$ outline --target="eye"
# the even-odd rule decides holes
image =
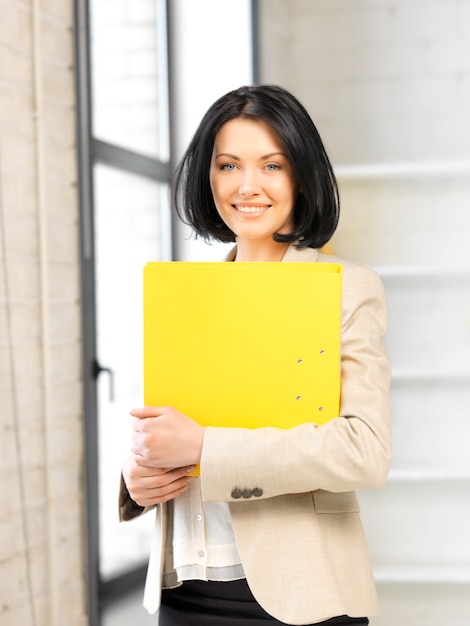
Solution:
[[[272,172],[276,171],[280,169],[280,165],[274,163],[270,163],[265,166],[268,171]]]
[[[235,164],[231,163],[221,164],[220,169],[223,171],[234,171],[236,168]]]

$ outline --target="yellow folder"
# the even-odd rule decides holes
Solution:
[[[144,267],[144,401],[146,405],[170,405],[204,425],[255,428],[267,426],[290,428],[305,422],[323,423],[339,415],[340,391],[340,345],[342,266],[337,264],[296,263],[152,262]]]

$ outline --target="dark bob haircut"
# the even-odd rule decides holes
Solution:
[[[208,241],[212,239],[224,242],[235,241],[235,235],[220,218],[214,203],[209,179],[212,154],[216,135],[225,123],[236,118],[265,121],[275,130],[283,142],[287,156],[295,174],[300,189],[294,207],[294,231],[287,234],[273,233],[274,240],[280,242],[295,242],[298,247],[320,248],[331,238],[338,224],[340,203],[337,184],[332,167],[317,129],[305,108],[295,97],[283,88],[274,85],[242,86],[219,98],[209,109],[204,116],[176,171],[173,189],[173,200],[177,213],[182,220],[193,228],[194,232]]]

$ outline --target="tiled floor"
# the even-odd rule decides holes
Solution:
[[[143,590],[140,589],[122,597],[114,602],[103,611],[101,622],[101,626],[157,626],[157,617],[149,615],[142,605]]]

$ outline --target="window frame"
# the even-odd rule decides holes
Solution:
[[[97,380],[102,369],[97,360],[96,292],[95,258],[94,199],[93,169],[96,164],[101,164],[160,183],[170,184],[172,164],[94,137],[92,120],[91,49],[90,0],[74,0],[74,26],[77,153],[78,171],[78,195],[80,211],[80,234],[82,321],[82,354],[85,469],[84,467],[85,517],[84,521],[86,546],[85,577],[87,581],[87,601],[90,626],[99,626],[102,606],[130,588],[141,583],[145,575],[146,566],[142,565],[105,581],[100,578],[100,549],[98,465],[98,411]],[[162,256],[167,259],[171,259],[172,223],[171,216],[161,216],[164,230]],[[166,97],[168,104],[170,99],[169,71],[168,24],[166,19],[166,39],[163,43],[166,53],[168,72],[164,72]],[[168,17],[168,0],[161,0],[162,7]]]

